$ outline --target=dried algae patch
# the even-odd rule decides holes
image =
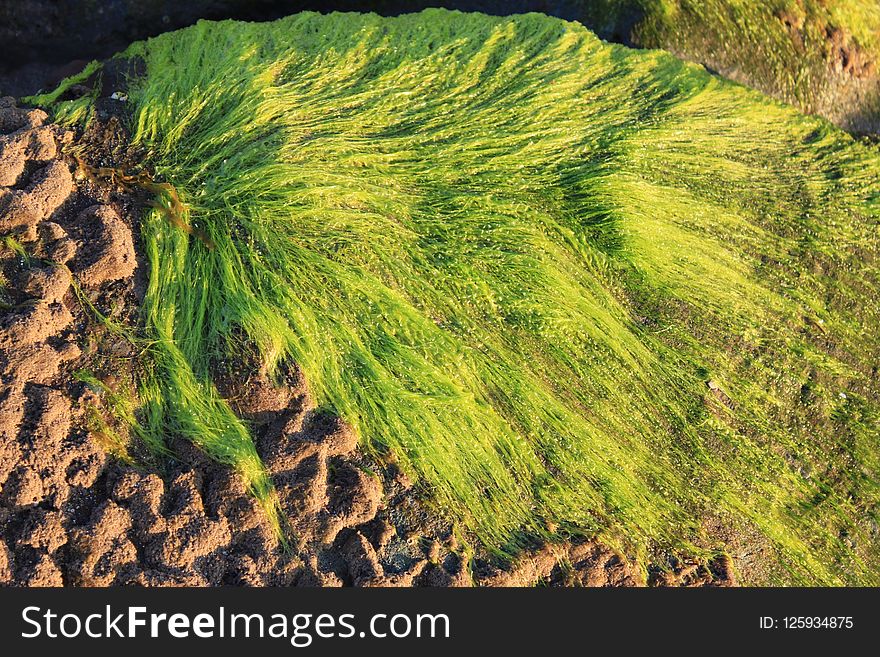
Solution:
[[[152,347],[140,393],[142,426],[151,436],[180,435],[245,472],[258,495],[271,504],[271,486],[243,424],[216,391],[212,369],[255,343],[270,372],[288,358],[300,365],[319,404],[352,424],[365,448],[377,456],[391,450],[437,505],[493,550],[513,553],[530,538],[588,534],[647,559],[658,551],[710,554],[738,543],[709,527],[755,538],[764,565],[746,581],[877,585],[878,440],[877,229],[880,162],[875,148],[666,54],[607,45],[581,26],[533,14],[508,18],[432,10],[396,18],[349,14],[301,14],[269,24],[206,23],[133,45],[119,57],[142,60],[146,72],[127,89],[134,141],[147,149],[155,180],[174,186],[198,239],[155,210],[145,221],[143,237],[151,273],[142,316]],[[55,104],[57,115],[83,117],[83,100]]]

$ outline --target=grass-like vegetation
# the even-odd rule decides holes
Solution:
[[[611,35],[623,29],[619,37],[630,39],[641,47],[666,49],[694,61],[710,63],[722,72],[811,113],[834,115],[835,120],[850,122],[840,112],[847,108],[835,107],[841,101],[838,95],[829,92],[836,76],[845,77],[838,67],[853,62],[841,61],[837,49],[844,46],[850,49],[849,60],[858,49],[866,59],[876,63],[880,56],[880,4],[872,0],[583,0],[581,21],[601,33]],[[855,115],[866,113],[880,114],[880,102],[875,85],[850,99],[862,106],[848,108]],[[831,35],[838,30],[845,41],[835,42]]]
[[[607,45],[582,26],[536,15],[500,18],[433,10],[392,19],[350,14],[302,14],[269,24],[207,23],[132,45],[121,57],[143,59],[147,72],[128,89],[133,140],[147,149],[155,178],[174,185],[201,240],[153,210],[142,224],[150,271],[143,326],[153,344],[139,394],[141,431],[157,440],[172,433],[188,438],[218,459],[239,467],[271,509],[272,491],[248,431],[212,386],[212,367],[255,345],[271,370],[287,358],[299,364],[320,404],[350,422],[373,455],[391,450],[446,514],[474,533],[490,549],[511,554],[528,538],[591,534],[647,561],[656,550],[708,555],[717,550],[761,553],[765,568],[746,575],[747,582],[876,584],[878,491],[878,204],[880,160],[874,147],[669,55]],[[83,101],[55,105],[60,115],[83,117]]]

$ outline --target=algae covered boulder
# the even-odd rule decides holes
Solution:
[[[264,500],[273,495],[244,423],[215,388],[215,365],[255,348],[269,377],[284,363],[297,363],[319,405],[348,423],[375,461],[392,454],[435,507],[490,551],[511,555],[531,540],[593,535],[649,564],[658,554],[731,555],[745,582],[876,583],[878,484],[878,199],[879,153],[830,126],[663,53],[607,45],[583,26],[535,14],[507,18],[429,10],[395,18],[355,14],[300,14],[271,23],[207,22],[130,46],[115,62],[134,63],[125,88],[131,133],[166,204],[144,220],[142,240],[151,271],[141,321],[151,347],[143,356],[141,433],[159,442],[171,435],[190,439],[214,457],[241,467]],[[88,121],[92,98],[54,103],[58,117]]]
[[[880,39],[880,6],[871,0],[581,0],[575,17],[605,38],[647,48],[663,48],[685,59],[703,64],[715,72],[769,94],[806,112],[822,115],[850,132],[876,134],[880,129]]]

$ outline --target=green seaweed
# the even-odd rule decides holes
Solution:
[[[583,0],[579,17],[584,24],[607,36],[625,40],[641,47],[666,49],[684,58],[711,66],[714,70],[798,107],[803,111],[822,115],[857,131],[876,131],[880,115],[880,92],[874,71],[880,56],[880,4],[870,0]]]
[[[431,10],[401,17],[305,13],[270,23],[209,22],[132,45],[121,57],[143,59],[147,74],[130,82],[133,141],[149,150],[155,177],[176,188],[190,224],[211,239],[199,241],[154,209],[142,224],[150,271],[142,318],[150,345],[140,392],[142,429],[157,438],[176,433],[244,472],[257,495],[273,510],[273,492],[247,429],[213,387],[212,367],[255,344],[270,371],[289,359],[301,367],[319,404],[352,424],[369,454],[393,450],[406,470],[427,488],[436,507],[500,555],[513,554],[531,538],[593,535],[647,562],[663,551],[705,556],[738,543],[710,529],[720,522],[764,552],[765,570],[743,574],[748,583],[877,584],[878,423],[875,364],[878,358],[878,153],[828,125],[662,53],[606,45],[582,26],[534,14],[505,18]]]

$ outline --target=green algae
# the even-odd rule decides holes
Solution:
[[[502,18],[432,10],[392,19],[352,14],[302,14],[269,24],[205,23],[131,46],[121,57],[143,59],[147,72],[128,89],[133,140],[147,150],[156,177],[173,185],[188,209],[187,221],[210,238],[210,247],[152,211],[142,226],[150,273],[142,320],[151,347],[140,394],[141,429],[155,441],[173,432],[244,472],[258,496],[273,510],[271,485],[244,425],[212,386],[212,365],[255,345],[270,370],[289,359],[301,367],[320,405],[351,423],[372,455],[391,450],[430,493],[436,508],[470,531],[490,550],[509,555],[530,538],[593,534],[646,562],[661,551],[705,555],[743,543],[764,553],[765,570],[744,574],[747,582],[876,584],[878,488],[877,299],[878,154],[835,129],[663,53],[607,45],[579,25],[535,15]],[[720,523],[736,537],[712,530]]]
[[[880,5],[871,0],[657,0],[583,0],[579,17],[584,24],[602,34],[648,48],[662,48],[688,60],[707,64],[722,74],[772,95],[809,113],[817,113],[852,131],[876,133],[880,124],[880,89],[875,70],[880,54]]]

